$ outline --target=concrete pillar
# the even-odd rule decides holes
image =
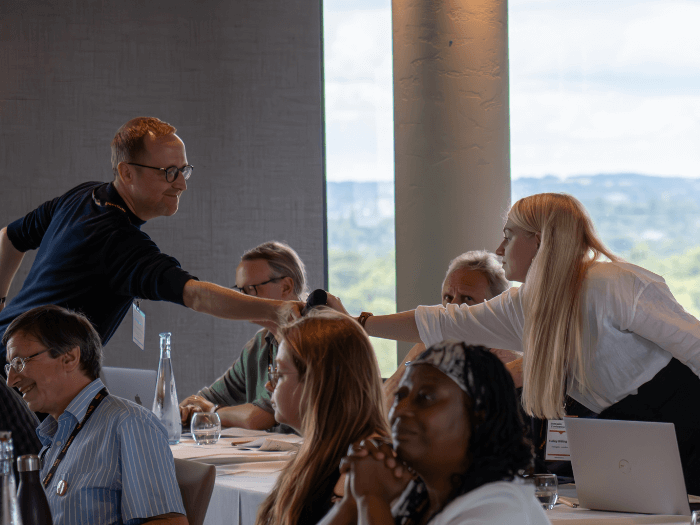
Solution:
[[[458,254],[471,249],[495,250],[500,242],[504,213],[508,210],[510,194],[507,9],[507,0],[393,0],[393,21],[395,121],[397,300],[399,311],[415,308],[418,304],[437,304],[440,299],[440,288],[448,262]],[[400,345],[399,358],[404,355],[408,347]]]

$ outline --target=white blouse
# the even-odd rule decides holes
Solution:
[[[567,393],[588,408],[598,413],[629,395],[637,393],[637,389],[652,378],[675,357],[700,377],[700,323],[677,303],[662,277],[632,264],[616,262],[597,262],[590,267],[584,281],[585,335],[584,346],[590,349],[590,357],[586,373],[591,390],[583,393],[579,391],[580,383],[571,379]],[[426,347],[446,339],[457,339],[471,344],[522,352],[522,337],[524,325],[524,309],[521,296],[523,288],[513,288],[480,305],[418,306],[415,317],[421,339]]]
[[[517,478],[512,481],[501,481],[488,483],[456,498],[447,505],[441,512],[431,519],[428,525],[547,525],[551,524],[542,507],[535,497],[533,485]],[[413,483],[410,484],[394,506],[394,510],[400,507],[405,497],[410,493]]]

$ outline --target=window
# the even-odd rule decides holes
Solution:
[[[663,276],[681,305],[700,318],[700,153],[700,84],[696,81],[700,62],[700,35],[695,26],[700,17],[700,1],[633,1],[509,0],[509,17],[512,198],[548,191],[565,192],[578,197],[590,212],[600,236],[613,251],[628,260]]]
[[[396,298],[394,212],[393,74],[391,16],[391,2],[387,0],[323,0],[327,196],[329,291],[339,296],[350,313],[357,316],[363,310],[384,314],[396,312]],[[396,342],[372,338],[383,376],[389,376],[396,368]]]

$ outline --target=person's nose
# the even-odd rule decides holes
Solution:
[[[505,238],[498,247],[496,251],[495,252],[496,255],[500,256],[504,256],[505,250],[504,251]]]
[[[10,387],[14,387],[14,386],[17,382],[19,379],[19,374],[15,371],[13,367],[9,367],[11,368],[7,374],[6,384]]]
[[[274,391],[274,388],[269,380],[265,383],[265,385],[264,386],[267,391],[271,393]]]
[[[405,398],[399,400],[395,400],[389,412],[389,419],[392,424],[397,417],[402,417],[409,413],[409,404],[407,398],[403,397]]]
[[[178,173],[178,174],[177,178],[173,181],[172,186],[177,189],[183,192],[187,190],[187,182],[182,174],[183,173]]]

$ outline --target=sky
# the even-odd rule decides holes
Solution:
[[[569,176],[627,172],[665,176],[700,177],[700,30],[700,0],[509,0],[509,33],[511,157],[511,177]],[[390,0],[324,0],[324,28],[327,176],[329,181],[393,180],[393,104]]]

